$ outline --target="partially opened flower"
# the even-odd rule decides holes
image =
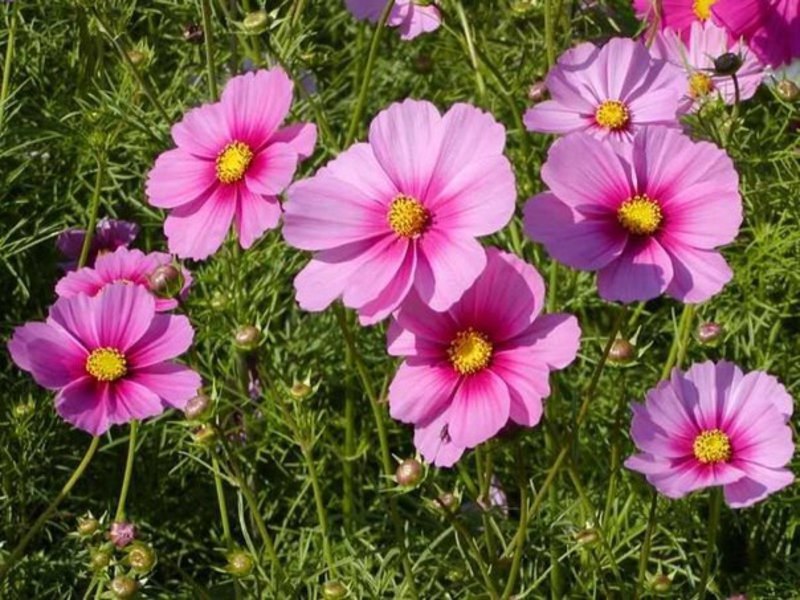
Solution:
[[[437,6],[429,0],[395,0],[388,19],[387,24],[392,27],[399,27],[402,40],[411,40],[423,33],[435,31],[441,24],[442,18],[441,13]],[[378,21],[387,3],[387,0],[346,0],[347,8],[356,18],[369,21],[374,23]]]
[[[564,53],[547,75],[546,84],[552,99],[536,104],[525,113],[524,122],[529,131],[562,134],[584,130],[599,137],[629,138],[640,126],[656,124],[678,127],[679,103],[682,93],[683,74],[680,69],[666,61],[653,58],[642,43],[626,38],[614,38],[601,48],[586,42]]]
[[[112,425],[159,415],[168,407],[183,408],[188,400],[197,394],[202,382],[198,374],[173,360],[188,349],[192,342],[194,332],[187,317],[156,313],[154,297],[141,286],[116,283],[108,286],[97,296],[80,295],[70,298],[59,298],[52,307],[46,322],[32,322],[16,329],[8,345],[12,359],[20,368],[31,373],[38,384],[56,392],[55,405],[60,416],[78,428],[94,435],[101,435]]]
[[[56,293],[62,297],[71,297],[81,294],[95,296],[108,285],[115,283],[141,286],[150,291],[149,277],[159,266],[172,264],[173,260],[171,255],[158,252],[147,254],[135,249],[131,250],[121,247],[114,252],[99,257],[93,268],[87,267],[69,273],[56,284]],[[170,310],[178,306],[177,299],[156,297],[156,311]],[[184,299],[192,282],[191,275],[186,269],[182,269],[183,285],[180,295]]]
[[[357,309],[364,325],[384,319],[401,304],[412,289],[436,310],[445,310],[475,281],[486,263],[485,250],[475,238],[497,232],[509,222],[514,210],[516,193],[514,176],[509,162],[503,154],[506,130],[492,116],[464,103],[453,106],[443,117],[430,102],[407,100],[384,109],[371,123],[368,143],[354,144],[311,178],[291,185],[285,207],[284,237],[291,246],[316,252],[310,264],[296,277],[297,300],[304,310],[321,311],[341,295],[345,305]]]
[[[648,127],[639,131],[630,143],[608,144],[582,134],[574,134],[557,141],[552,147],[541,173],[550,190],[530,199],[525,208],[524,225],[529,236],[543,245],[554,258],[574,268],[598,272],[598,290],[603,299],[625,302],[653,299],[663,293],[687,303],[702,302],[719,292],[733,274],[717,248],[734,241],[742,220],[742,204],[738,189],[738,176],[731,160],[724,151],[707,142],[695,142],[677,130],[661,127]]]
[[[228,82],[219,102],[192,109],[171,130],[177,148],[161,153],[147,177],[146,191],[150,205],[171,210],[164,226],[170,251],[183,258],[204,259],[218,250],[233,223],[242,247],[249,249],[266,230],[276,227],[282,214],[278,197],[292,180],[299,160],[311,155],[317,138],[314,124],[300,123],[281,128],[292,104],[292,82],[282,69],[275,68],[237,76]]]
[[[743,43],[731,41],[726,30],[711,23],[704,24],[697,22],[692,24],[687,40],[683,41],[678,33],[669,28],[658,33],[651,48],[651,53],[658,58],[667,60],[684,69],[686,83],[684,85],[684,110],[694,110],[710,99],[720,98],[728,104],[734,104],[736,100],[735,86],[731,75],[715,75],[715,59],[727,53],[733,53],[741,58],[742,64],[736,72],[739,89],[739,100],[750,99],[756,92],[764,76],[764,68],[752,52]]]
[[[661,0],[660,4],[655,0],[632,0],[638,17],[651,22],[657,19],[661,28],[670,28],[682,35],[688,35],[690,29],[694,23],[702,24],[715,21],[712,11],[712,7],[717,0]]]
[[[103,218],[97,222],[95,233],[91,241],[87,258],[86,266],[93,266],[97,257],[113,251],[120,247],[128,247],[135,239],[138,234],[139,228],[135,223],[115,219]],[[56,245],[59,251],[68,260],[60,265],[66,270],[71,270],[77,267],[86,235],[86,230],[77,228],[73,228],[62,232],[57,236]]]
[[[545,292],[544,283],[535,268],[512,255],[489,248],[486,268],[474,284],[455,305],[445,312],[435,312],[415,294],[398,311],[388,331],[388,352],[405,358],[389,388],[389,404],[392,417],[415,426],[414,443],[426,460],[440,466],[452,466],[464,451],[492,438],[509,421],[528,427],[536,426],[542,415],[542,402],[550,393],[548,378],[551,371],[564,368],[574,360],[579,346],[580,331],[576,318],[566,314],[541,315]]]
[[[716,0],[711,7],[716,20],[727,29],[734,39],[743,38],[751,49],[763,63],[775,67],[789,64],[793,58],[800,57],[800,2],[796,0]]]
[[[672,498],[680,498],[693,491],[714,486],[723,486],[726,503],[733,508],[748,507],[792,483],[795,477],[786,467],[795,452],[789,420],[793,410],[793,400],[777,379],[761,371],[743,374],[738,366],[727,362],[708,362],[694,365],[684,373],[675,368],[670,378],[648,393],[645,404],[633,404],[632,438],[639,452],[625,461],[626,467],[644,474],[660,493]]]

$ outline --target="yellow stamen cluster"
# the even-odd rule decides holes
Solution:
[[[618,209],[617,213],[618,221],[626,230],[635,235],[651,235],[657,231],[663,219],[663,214],[658,203],[645,194],[641,195],[636,195],[624,201]]]
[[[719,429],[704,430],[696,437],[693,443],[693,454],[698,461],[704,464],[712,464],[729,461],[732,456],[732,447],[729,437]]]
[[[623,102],[616,100],[606,100],[597,107],[595,114],[595,120],[597,124],[606,129],[614,131],[624,129],[628,124],[630,120],[630,113],[627,107]]]
[[[403,237],[412,238],[420,236],[426,229],[430,221],[430,213],[421,202],[409,196],[401,195],[393,200],[387,218],[389,225],[396,234]]]
[[[694,0],[693,5],[693,11],[696,17],[701,21],[705,21],[711,17],[711,7],[715,4],[717,0]]]
[[[451,343],[448,352],[449,359],[455,370],[462,375],[472,374],[482,370],[490,364],[493,352],[493,346],[486,335],[471,327],[458,333]]]
[[[246,143],[235,141],[227,145],[218,156],[216,160],[216,171],[218,180],[223,183],[230,184],[240,181],[244,176],[254,156],[252,149]]]
[[[714,83],[712,79],[708,74],[699,71],[695,71],[689,78],[689,95],[693,98],[703,98],[712,92],[714,88]]]
[[[109,382],[115,381],[125,376],[127,372],[127,361],[123,353],[116,349],[108,347],[104,347],[93,350],[86,359],[85,368],[86,372],[98,381]]]

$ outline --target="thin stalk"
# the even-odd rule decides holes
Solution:
[[[22,556],[27,546],[54,513],[59,505],[69,494],[75,485],[82,476],[94,456],[99,444],[100,438],[95,435],[81,461],[59,493],[31,526],[0,568],[0,583],[4,580],[7,574],[15,564]]]
[[[719,525],[722,501],[722,491],[721,487],[715,487],[710,491],[709,500],[709,519],[707,531],[707,545],[699,587],[698,588],[698,600],[702,600],[706,597],[707,587],[710,575],[711,566],[716,550],[716,539]]]
[[[96,225],[102,186],[102,181],[104,173],[104,166],[102,160],[98,159],[96,175],[89,210],[89,220],[83,242],[79,259],[78,267],[80,268],[86,265],[88,260],[91,245],[95,232]]]
[[[636,587],[634,591],[634,600],[638,599],[640,595],[640,591],[643,587],[647,570],[647,566],[651,549],[653,536],[657,521],[658,493],[654,490],[652,490],[644,541],[643,542],[638,569],[638,574]]]
[[[116,511],[114,519],[117,522],[124,521],[126,516],[126,502],[132,477],[133,468],[139,424],[137,420],[130,421],[130,429],[128,450],[123,480]]]
[[[551,4],[551,0],[545,0],[544,5],[545,37],[546,55],[547,57],[548,67],[552,67],[556,60],[555,37],[554,16]]]
[[[301,444],[301,448],[312,485],[315,501],[318,519],[322,535],[323,551],[330,575],[336,576],[336,569],[335,562],[330,542],[329,522],[327,513],[317,471],[309,445],[304,439]]]
[[[225,495],[219,462],[216,454],[212,454],[212,465],[214,472],[215,487],[220,516],[223,532],[223,539],[226,545],[227,550],[231,551],[235,548],[232,535],[228,513],[227,502]],[[237,600],[241,599],[241,584],[237,579],[233,579],[234,593]]]
[[[442,506],[443,513],[450,524],[454,529],[456,535],[461,537],[467,545],[473,556],[473,560],[477,565],[484,583],[487,592],[491,600],[496,600],[501,597],[492,579],[477,545],[469,531],[447,507]]]
[[[740,103],[741,99],[740,86],[737,75],[735,73],[731,75],[734,87],[734,103],[731,114],[731,121],[727,133],[724,146],[729,147],[733,140],[734,134],[738,124],[738,118],[740,110]]]
[[[0,131],[2,131],[4,123],[6,105],[9,94],[10,81],[14,52],[15,40],[18,20],[17,13],[19,2],[14,2],[11,7],[9,18],[10,23],[8,31],[4,63],[2,82],[0,85]]]
[[[216,69],[213,54],[212,14],[210,0],[201,0],[202,19],[203,25],[205,52],[206,70],[210,97],[211,101],[215,101],[218,96]]]
[[[478,502],[482,509],[481,514],[487,551],[491,559],[496,557],[496,551],[493,536],[493,520],[490,515],[491,506],[490,493],[492,464],[491,463],[491,449],[482,445],[475,448],[475,459],[479,490]]]
[[[520,573],[521,562],[527,537],[528,519],[528,488],[527,479],[522,442],[518,439],[516,443],[515,454],[515,459],[520,497],[520,514],[518,527],[514,542],[514,552],[509,577],[506,583],[502,596],[502,600],[508,600],[513,592]]]
[[[469,59],[471,63],[474,72],[478,94],[480,98],[481,102],[485,104],[486,98],[486,86],[479,68],[479,61],[477,56],[475,47],[468,21],[461,2],[457,2],[455,6],[463,33],[468,52]]]
[[[349,146],[355,138],[365,107],[372,73],[377,55],[380,42],[387,21],[394,5],[394,0],[388,0],[381,14],[372,37],[368,56],[362,79],[360,91],[357,100],[345,138],[344,147]]]

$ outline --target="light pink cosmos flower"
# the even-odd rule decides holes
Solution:
[[[637,15],[640,19],[652,22],[658,17],[660,28],[670,28],[687,37],[690,29],[694,23],[714,22],[715,18],[711,8],[717,0],[661,0],[660,16],[657,12],[656,0],[632,0]]]
[[[583,134],[574,134],[556,141],[540,174],[550,190],[531,199],[525,207],[524,225],[529,236],[542,244],[555,259],[577,269],[598,271],[598,293],[607,300],[626,302],[652,299],[664,293],[686,303],[701,303],[720,291],[733,274],[717,248],[734,241],[742,220],[742,204],[738,189],[738,176],[731,160],[724,151],[707,142],[695,142],[677,130],[661,127],[648,127],[639,131],[629,143],[609,144]]]
[[[424,458],[438,466],[452,466],[467,448],[471,448],[491,438],[510,421],[528,427],[536,426],[542,415],[542,402],[550,393],[548,378],[550,371],[564,368],[574,360],[579,346],[580,330],[576,318],[566,314],[541,315],[545,294],[544,282],[535,268],[513,255],[489,248],[486,269],[461,299],[446,312],[436,312],[414,294],[397,313],[388,330],[388,352],[405,358],[389,388],[389,404],[392,417],[415,426],[414,443]]]
[[[429,1],[409,0],[395,0],[388,19],[387,24],[392,27],[398,27],[403,40],[412,40],[421,34],[435,31],[441,24],[442,19],[441,12],[435,4]],[[358,19],[367,20],[374,23],[378,22],[388,0],[346,0],[347,9]]]
[[[711,23],[696,22],[691,25],[687,41],[683,41],[678,33],[671,29],[666,29],[658,33],[651,48],[651,52],[655,57],[669,61],[684,69],[685,81],[683,88],[684,111],[696,110],[707,100],[720,97],[728,104],[735,104],[735,89],[732,77],[728,75],[722,76],[714,75],[714,63],[716,58],[728,52],[735,54],[742,59],[742,64],[736,74],[740,90],[740,100],[749,99],[755,94],[764,77],[764,68],[755,56],[743,43],[731,41],[726,30]]]
[[[218,250],[233,222],[242,248],[249,248],[266,230],[276,227],[281,215],[279,196],[292,180],[298,161],[312,154],[316,139],[316,129],[313,124],[299,123],[280,129],[292,104],[292,82],[281,68],[272,68],[234,77],[227,84],[219,102],[192,109],[171,130],[177,148],[161,153],[147,177],[146,191],[150,205],[171,210],[164,226],[170,252],[183,258],[204,259]]]
[[[633,404],[632,438],[640,453],[632,456],[625,463],[627,468],[643,473],[659,492],[671,498],[680,498],[693,491],[713,486],[723,486],[725,499],[729,507],[740,508],[750,506],[792,483],[795,476],[785,467],[795,453],[789,419],[793,411],[793,400],[776,378],[757,370],[744,375],[738,366],[727,362],[709,362],[693,365],[685,374],[675,368],[670,378],[649,392],[645,404]]]
[[[94,268],[85,267],[69,273],[58,282],[55,291],[61,297],[71,297],[81,294],[95,296],[109,284],[118,283],[141,286],[150,291],[148,276],[160,266],[172,264],[173,260],[170,254],[155,252],[146,255],[140,251],[121,247],[112,253],[98,256]],[[156,310],[160,312],[175,309],[178,305],[178,299],[154,297]],[[184,283],[179,297],[184,299],[192,282],[191,274],[185,269],[181,269]]]
[[[684,78],[681,70],[666,61],[653,58],[642,43],[625,38],[614,38],[601,48],[589,43],[584,43],[564,53],[546,77],[546,85],[552,99],[535,105],[524,114],[524,122],[528,130],[556,134],[585,131],[599,137],[628,138],[641,126],[656,124],[678,127],[679,106]]]
[[[446,310],[474,282],[486,264],[485,250],[475,238],[497,232],[509,222],[515,207],[515,179],[509,162],[503,154],[506,130],[492,116],[464,103],[453,106],[443,117],[430,102],[407,100],[384,109],[371,123],[368,143],[358,143],[346,150],[311,178],[294,184],[288,189],[283,232],[289,245],[317,253],[295,280],[298,301],[303,309],[320,312],[341,295],[345,305],[358,310],[363,325],[378,322],[397,308],[413,288],[435,310]]]
[[[46,322],[31,322],[16,329],[8,345],[13,361],[22,369],[31,373],[38,384],[57,393],[55,403],[58,413],[69,423],[93,435],[101,435],[113,424],[120,424],[161,414],[168,406],[181,409],[202,385],[198,373],[172,360],[189,349],[194,333],[187,317],[156,313],[154,297],[141,287],[116,283],[107,286],[95,298],[84,295],[58,299],[52,307]]]
[[[734,39],[743,38],[763,63],[776,68],[790,63],[793,58],[800,57],[800,2],[796,0],[716,0],[711,9],[717,21],[726,28]]]

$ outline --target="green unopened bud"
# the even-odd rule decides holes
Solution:
[[[422,478],[423,474],[423,466],[417,459],[404,459],[396,469],[395,478],[396,482],[401,486],[406,487],[412,487],[418,484]]]
[[[135,542],[128,551],[127,562],[136,573],[145,574],[152,570],[155,565],[157,557],[154,549],[149,545],[142,542]]]
[[[269,22],[269,16],[265,10],[259,10],[248,13],[244,18],[242,22],[243,29],[249,33],[254,34],[262,33],[266,30]]]
[[[221,311],[228,307],[230,300],[229,296],[222,292],[218,292],[213,295],[210,302],[211,308],[217,311]]]
[[[127,57],[134,66],[138,66],[145,61],[146,57],[145,53],[135,49],[133,49],[126,52]]]
[[[109,566],[112,557],[110,551],[103,549],[95,549],[91,551],[89,567],[93,571],[101,571],[105,569]]]
[[[78,517],[77,533],[84,537],[87,537],[92,535],[98,531],[100,524],[98,520],[91,516]]]
[[[114,578],[109,584],[109,588],[115,598],[122,600],[127,600],[135,597],[139,590],[139,583],[134,579],[128,576],[121,575]]]
[[[208,414],[211,404],[209,397],[202,393],[200,393],[189,400],[183,409],[185,417],[190,420],[201,420]]]
[[[21,418],[27,417],[33,413],[35,409],[35,405],[33,401],[29,400],[29,401],[20,402],[13,407],[13,413],[16,417]]]
[[[666,575],[662,574],[658,574],[652,579],[651,586],[652,590],[656,593],[666,593],[670,591],[672,586],[672,582],[670,578]]]
[[[313,390],[308,384],[301,382],[295,382],[290,389],[290,395],[297,400],[301,400],[305,398],[310,395]]]
[[[712,322],[707,322],[699,325],[696,332],[696,337],[699,343],[709,346],[716,346],[724,336],[724,328],[719,324]]]
[[[735,53],[728,52],[721,55],[714,60],[714,70],[716,75],[725,76],[730,76],[735,74],[741,67],[743,63],[742,57]]]
[[[615,339],[609,352],[608,361],[613,364],[627,364],[634,360],[636,353],[635,346],[627,340],[622,338]]]
[[[339,581],[328,581],[323,585],[322,592],[323,598],[327,600],[339,600],[347,597],[349,592],[346,586]]]
[[[247,352],[251,352],[257,348],[261,340],[261,333],[254,325],[246,325],[239,327],[235,333],[234,340],[237,347],[241,350]]]
[[[596,543],[599,539],[599,533],[596,529],[592,528],[586,528],[576,533],[575,536],[576,542],[580,545],[590,545]]]
[[[800,89],[797,84],[790,80],[786,79],[776,82],[775,89],[776,93],[783,101],[792,102],[796,100],[800,97]]]
[[[194,443],[200,446],[209,447],[216,441],[216,430],[212,427],[204,425],[195,429],[192,434]]]
[[[250,554],[243,550],[234,550],[227,554],[227,559],[228,561],[225,570],[233,576],[239,578],[247,577],[252,571],[254,566],[254,562]]]
[[[148,280],[150,290],[156,295],[161,298],[175,298],[180,294],[184,285],[184,276],[180,269],[174,265],[170,264],[165,264],[158,267],[149,275]]]

